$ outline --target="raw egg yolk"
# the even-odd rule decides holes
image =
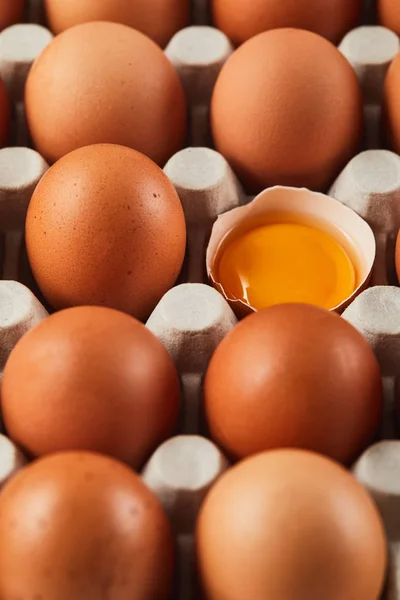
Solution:
[[[329,309],[336,307],[352,294],[356,286],[356,272],[353,263],[344,248],[330,235],[316,228],[304,224],[281,223],[260,226],[235,237],[223,247],[218,264],[218,279],[228,297],[242,300],[256,310],[283,303],[306,303]]]

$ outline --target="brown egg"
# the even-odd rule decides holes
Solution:
[[[25,6],[25,0],[1,0],[0,5],[0,31],[22,20]]]
[[[91,450],[112,456],[128,463],[135,468],[141,466],[155,448],[174,432],[179,410],[179,380],[171,358],[162,344],[145,326],[129,316],[110,309],[97,307],[78,307],[54,314],[29,331],[15,346],[5,367],[1,393],[1,404],[5,427],[10,437],[30,455],[35,457],[63,450]]]
[[[250,192],[256,192],[276,184],[293,186],[325,191],[357,149],[362,130],[362,94],[354,71],[342,54],[329,42],[316,34],[297,29],[281,29],[263,33],[250,40],[234,52],[221,71],[214,90],[211,108],[211,121],[214,140],[217,148],[227,159]]]
[[[242,43],[260,33],[268,30],[286,27],[293,27],[312,31],[336,43],[340,41],[348,31],[354,27],[360,18],[362,9],[362,0],[298,0],[237,0],[211,0],[213,20],[216,27],[221,30],[237,45]]]
[[[93,21],[107,21],[125,24],[138,30],[145,34],[164,48],[174,34],[188,25],[189,21],[189,0],[130,0],[67,0],[44,0],[45,8],[48,22],[53,32],[57,34],[78,24]]]
[[[34,64],[28,77],[25,95],[28,126],[35,146],[48,162],[53,162],[74,149],[96,143],[113,143],[131,147],[145,154],[162,166],[176,152],[183,146],[186,130],[186,107],[183,87],[172,65],[159,47],[143,34],[124,25],[105,22],[93,22],[75,26],[59,35],[48,45]]]
[[[395,252],[395,262],[397,277],[400,283],[400,232],[399,230],[397,237]],[[399,391],[400,393],[400,389],[399,387]]]
[[[4,147],[8,142],[10,133],[11,115],[11,110],[7,92],[6,88],[1,78],[0,79],[0,147]]]
[[[205,592],[205,600],[378,600],[384,582],[386,555],[386,543],[382,524],[373,502],[365,490],[352,476],[336,463],[316,454],[301,451],[279,450],[258,455],[242,462],[223,475],[211,490],[202,507],[197,527],[197,544],[199,568]]]
[[[0,495],[0,597],[4,600],[101,600],[169,600],[170,596],[174,558],[172,535],[168,521],[158,501],[137,475],[118,462],[99,455],[88,453],[64,453],[42,459],[27,467],[13,478]]]
[[[164,172],[148,158],[128,148],[111,145],[95,145],[77,150],[61,159],[47,172],[38,185],[30,202],[26,223],[26,246],[32,270],[41,291],[54,308],[64,308],[76,305],[102,305],[121,310],[143,319],[149,315],[165,292],[173,286],[182,266],[186,242],[186,232],[184,216],[178,195]]]
[[[379,23],[384,26],[390,29],[400,35],[400,14],[398,0],[377,0],[378,11],[378,15]]]
[[[242,458],[264,450],[285,447],[296,447],[317,451],[347,464],[358,455],[372,439],[378,427],[382,405],[382,387],[379,366],[369,345],[355,328],[336,314],[306,304],[285,304],[266,309],[245,318],[226,336],[211,359],[205,382],[205,402],[206,414],[212,437],[228,453],[235,458]]]
[[[400,153],[400,54],[398,54],[391,64],[385,79],[383,99],[383,112],[388,144],[398,153]]]

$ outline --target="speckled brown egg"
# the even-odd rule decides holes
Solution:
[[[11,109],[6,88],[4,83],[0,77],[0,147],[4,147],[9,141],[11,118]]]
[[[121,23],[134,28],[145,34],[164,48],[174,34],[188,25],[189,21],[189,0],[67,0],[44,0],[45,8],[48,22],[53,32],[57,34],[78,24],[93,21],[105,21]]]
[[[115,460],[89,453],[65,453],[42,459],[27,467],[13,478],[0,494],[0,597],[4,600],[106,600],[170,600],[174,561],[172,535],[168,521],[158,501],[137,475]]]
[[[172,65],[159,47],[145,35],[125,25],[106,22],[92,22],[78,25],[57,36],[45,49],[35,62],[29,74],[25,91],[26,112],[29,129],[36,148],[50,164],[74,149],[96,143],[112,143],[131,147],[143,153],[162,166],[176,152],[182,147],[186,132],[186,103],[183,89],[177,74]]]
[[[301,451],[280,450],[261,454],[239,463],[220,478],[207,496],[200,513],[197,531],[198,564],[206,600],[376,600],[381,597],[386,565],[386,543],[383,526],[375,505],[364,488],[342,467],[319,455]]]
[[[56,163],[44,176],[35,190],[29,206],[26,223],[26,242],[28,255],[34,276],[42,292],[50,304],[57,309],[78,305],[102,305],[121,310],[143,320],[148,316],[166,291],[173,286],[181,268],[185,252],[186,234],[184,215],[178,195],[164,172],[148,158],[129,148],[112,145],[95,145],[72,152]]]
[[[307,188],[324,192],[357,150],[362,131],[362,93],[354,71],[343,55],[328,41],[314,33],[297,29],[278,29],[263,33],[249,40],[233,53],[222,69],[214,90],[211,107],[211,125],[216,148],[224,155],[250,192],[257,192],[276,184]]]
[[[362,0],[236,0],[211,0],[213,19],[215,26],[221,30],[237,45],[264,31],[285,27],[294,27],[315,32],[335,43],[340,42],[344,35],[358,23],[362,10]]]
[[[367,342],[355,328],[335,313],[305,304],[285,304],[266,309],[245,318],[226,336],[211,359],[205,382],[205,406],[207,419],[213,439],[232,457],[239,459],[264,450],[285,447],[293,447],[316,451],[347,464],[357,457],[373,439],[379,424],[382,406],[382,384],[378,363]]]
[[[1,406],[5,427],[10,437],[30,455],[35,457],[63,450],[90,450],[109,455],[126,462],[135,468],[140,467],[156,447],[174,432],[179,414],[179,379],[171,358],[161,342],[142,324],[127,315],[110,309],[98,307],[78,307],[56,313],[44,320],[22,337],[13,350],[6,364],[1,391]]]
[[[378,19],[380,24],[390,29],[399,35],[400,35],[400,16],[399,5],[397,0],[377,0],[378,14]]]
[[[0,31],[18,22],[23,20],[23,17],[25,5],[25,0],[1,0],[0,5]]]

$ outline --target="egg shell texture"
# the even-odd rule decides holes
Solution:
[[[65,453],[40,460],[20,472],[4,489],[0,498],[0,595],[3,600],[72,600],[98,600],[103,597],[112,600],[166,600],[170,598],[173,564],[173,544],[171,531],[166,517],[158,501],[137,475],[116,461],[91,453]]]
[[[189,24],[189,0],[67,0],[44,0],[47,19],[52,31],[57,34],[78,24],[93,21],[105,21],[121,23],[134,28],[145,34],[163,47],[167,44],[174,34]]]
[[[147,317],[166,291],[173,286],[182,266],[186,242],[185,220],[179,197],[165,174],[148,158],[128,148],[110,145],[94,145],[70,153],[50,168],[38,185],[30,202],[26,223],[26,246],[33,273],[42,292],[52,306],[59,309],[76,305],[91,304],[104,305],[124,311],[142,319]]]
[[[16,23],[22,19],[25,5],[25,0],[1,0],[0,5],[0,31]]]
[[[361,15],[362,7],[362,0],[221,0],[211,0],[212,12],[214,24],[228,36],[234,43],[238,45],[264,31],[285,27],[293,27],[312,31],[319,34],[333,42],[338,43],[348,31],[356,25]]]
[[[174,432],[179,412],[179,380],[171,358],[157,338],[137,320],[117,311],[99,307],[79,307],[58,312],[46,319],[27,333],[15,346],[6,364],[1,391],[1,405],[5,426],[9,436],[31,456],[39,456],[62,450],[92,450],[113,456],[137,468],[141,466],[155,448]]]
[[[213,136],[217,150],[222,152],[249,192],[258,192],[272,185],[285,185],[325,191],[356,151],[362,133],[362,93],[354,71],[344,57],[330,42],[311,32],[293,29],[280,29],[263,33],[249,40],[233,53],[222,69],[214,89],[211,106],[211,121]]]
[[[384,26],[400,35],[400,16],[399,5],[397,0],[377,0],[377,4],[378,16],[379,22]]]
[[[271,600],[335,600],[339,598],[375,600],[380,596],[385,573],[386,543],[382,524],[374,504],[365,490],[350,474],[333,462],[315,454],[296,451],[281,450],[261,454],[244,461],[224,474],[211,490],[202,507],[197,528],[197,552],[200,572],[207,600]]]
[[[352,326],[336,314],[308,305],[287,304],[266,309],[245,318],[222,341],[211,360],[205,382],[205,404],[207,419],[212,438],[230,455],[238,459],[270,448],[294,447],[317,451],[344,463],[350,463],[372,440],[378,428],[382,405],[382,387],[379,366],[367,342]]]
[[[76,148],[97,143],[113,143],[131,147],[145,154],[162,166],[176,152],[182,147],[186,132],[186,103],[183,89],[177,74],[160,48],[143,34],[125,25],[105,22],[92,22],[78,25],[57,36],[46,48],[34,64],[28,76],[25,93],[26,114],[29,128],[35,147],[50,164]]]

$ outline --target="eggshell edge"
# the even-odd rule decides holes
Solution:
[[[206,254],[206,265],[208,277],[211,283],[225,298],[238,317],[242,318],[257,311],[241,300],[233,300],[228,297],[222,285],[217,279],[215,273],[215,264],[221,242],[230,231],[241,223],[272,211],[297,213],[316,217],[338,228],[351,238],[357,247],[359,254],[365,257],[360,283],[353,293],[339,305],[335,306],[331,310],[340,314],[359,294],[367,288],[371,277],[376,255],[376,242],[372,229],[356,212],[334,199],[324,194],[317,192],[313,192],[305,188],[274,186],[263,191],[247,204],[233,209],[219,216],[213,226]]]

